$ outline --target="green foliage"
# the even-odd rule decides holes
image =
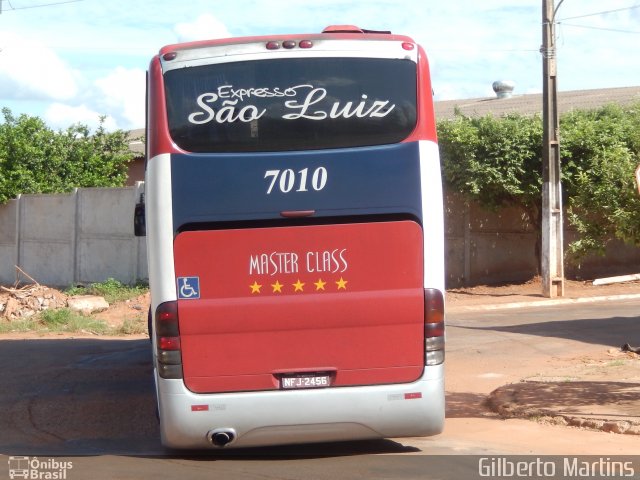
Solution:
[[[66,308],[53,310],[46,310],[37,315],[26,318],[14,320],[7,322],[0,321],[0,333],[23,332],[49,333],[53,332],[76,333],[90,333],[96,335],[128,335],[143,334],[147,332],[147,326],[146,321],[138,321],[134,319],[125,319],[120,326],[110,326],[104,321],[93,316],[85,316]]]
[[[133,286],[123,285],[120,281],[110,278],[103,282],[91,284],[85,287],[83,286],[71,287],[64,292],[68,295],[96,295],[104,297],[109,304],[134,298],[147,292],[149,286],[142,284],[138,284]]]
[[[528,207],[539,198],[541,190],[540,172],[541,168],[542,126],[539,117],[529,117],[513,114],[502,118],[496,118],[489,116],[478,118],[458,116],[453,120],[440,122],[438,126],[439,144],[443,162],[443,171],[446,182],[456,191],[463,193],[487,207],[496,207],[516,205]]]
[[[579,238],[569,246],[569,251],[576,259],[593,252],[603,253],[607,243],[615,238],[640,247],[640,199],[634,181],[634,171],[640,160],[640,103],[629,107],[611,105],[588,111],[575,111],[561,116],[560,127],[563,194],[569,223],[578,231]],[[471,118],[458,115],[455,119],[438,122],[438,133],[444,176],[447,187],[488,208],[516,206],[527,212],[539,232],[541,221],[542,159],[542,123],[539,116],[529,117],[511,115],[501,118],[486,117]]]
[[[62,193],[71,191],[76,187],[111,187],[124,185],[127,177],[127,166],[134,155],[129,150],[127,133],[123,131],[105,132],[102,117],[96,132],[92,134],[87,126],[80,124],[73,125],[62,131],[52,131],[40,118],[22,115],[16,118],[9,109],[3,107],[2,112],[5,121],[0,124],[0,205],[20,194],[37,193]]]
[[[568,221],[577,229],[580,238],[569,246],[569,251],[578,259],[591,252],[603,253],[607,243],[615,238],[640,247],[640,199],[635,182],[634,172],[640,161],[640,103],[627,108],[611,105],[592,111],[575,111],[564,116],[561,121],[563,169],[567,172],[563,178],[568,199],[567,204]]]
[[[542,123],[539,116],[529,117],[517,114],[512,114],[498,119],[491,116],[476,118],[457,115],[455,119],[438,123],[439,146],[442,159],[443,174],[447,188],[463,194],[469,199],[489,209],[512,206],[521,208],[528,215],[528,219],[537,231],[541,231],[542,151]],[[541,238],[537,239],[534,253],[540,264]]]
[[[95,318],[81,315],[67,308],[52,310],[46,310],[41,313],[39,317],[40,323],[44,330],[56,332],[88,332],[96,334],[106,334],[109,330],[109,326],[104,322]]]

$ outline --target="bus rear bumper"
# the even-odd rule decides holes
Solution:
[[[444,365],[425,367],[423,377],[414,383],[368,386],[299,390],[209,394],[196,394],[186,389],[182,380],[167,380],[156,377],[160,401],[159,405],[162,443],[168,448],[189,449],[219,448],[211,438],[222,432],[231,439],[223,445],[227,448],[384,438],[410,437],[435,435],[442,431],[444,422]]]

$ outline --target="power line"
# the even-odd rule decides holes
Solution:
[[[622,8],[604,11],[576,16],[563,18],[558,20],[559,23],[565,20],[570,20],[589,17],[609,14],[612,13],[640,8],[640,4],[636,4],[631,6]]]
[[[81,2],[85,0],[70,0],[62,1],[51,3],[34,5],[18,7],[15,7],[12,5],[10,0],[8,0],[9,8],[5,10],[0,10],[0,12],[5,11],[12,11],[28,9],[47,7],[67,4]],[[3,2],[0,0],[0,4]]]
[[[570,23],[560,23],[560,25],[565,26],[580,28],[598,30],[614,32],[621,33],[636,34],[640,34],[640,31],[636,31],[617,29],[591,26],[574,24]]]

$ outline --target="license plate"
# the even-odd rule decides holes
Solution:
[[[319,388],[329,387],[331,384],[331,379],[330,375],[320,375],[313,374],[309,375],[305,375],[285,376],[281,377],[281,389],[296,389]]]

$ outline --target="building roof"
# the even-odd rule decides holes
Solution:
[[[145,129],[136,129],[128,132],[129,140],[130,138],[129,145],[129,149],[133,152],[140,156],[144,156],[145,152],[145,147],[144,143],[141,139],[145,136]]]
[[[526,94],[524,95],[514,95],[508,98],[499,98],[495,97],[438,101],[434,102],[435,111],[437,119],[449,119],[454,118],[456,109],[466,116],[475,117],[482,117],[490,114],[497,117],[513,113],[527,115],[542,114],[542,94]],[[573,110],[585,110],[594,109],[611,103],[626,105],[636,102],[640,102],[640,86],[629,87],[558,92],[558,108],[560,114]]]

